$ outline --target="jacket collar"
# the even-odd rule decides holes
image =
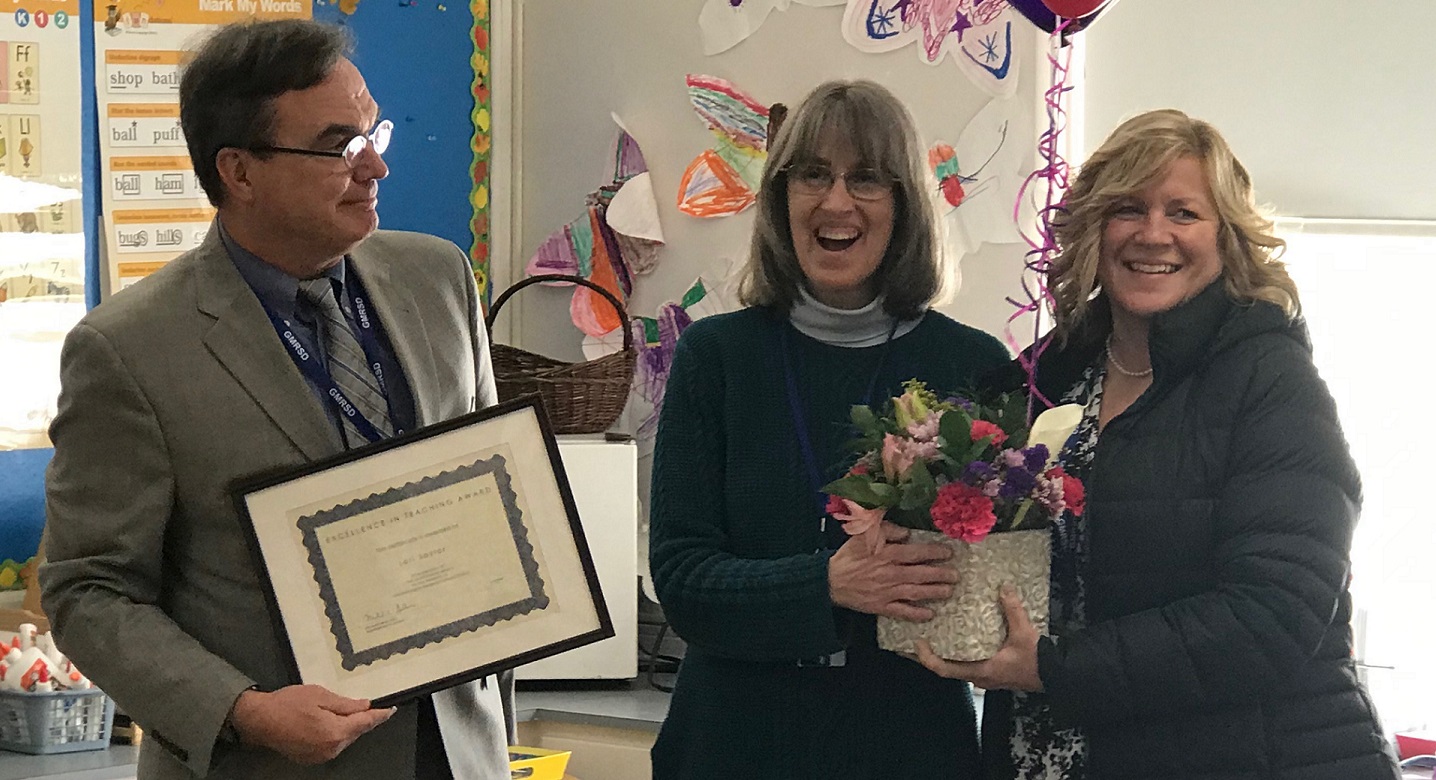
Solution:
[[[344,446],[326,411],[273,333],[273,327],[255,294],[234,265],[221,241],[218,225],[214,224],[195,254],[196,306],[214,322],[203,334],[204,345],[284,433],[309,458],[316,459],[342,451]],[[350,251],[351,269],[360,277],[409,384],[415,407],[416,422],[421,425],[430,421],[429,401],[442,397],[437,388],[436,360],[413,296],[404,285],[393,284],[382,251],[367,240]]]
[[[1172,309],[1153,316],[1148,339],[1154,371],[1154,384],[1167,386],[1183,379],[1220,352],[1247,338],[1267,332],[1284,332],[1309,351],[1310,345],[1303,321],[1290,321],[1279,307],[1267,302],[1244,303],[1232,299],[1226,291],[1224,278],[1219,278],[1195,296]],[[1111,305],[1105,294],[1098,294],[1083,325],[1061,349],[1054,344],[1044,350],[1038,360],[1037,375],[1038,388],[1048,400],[1054,402],[1080,379],[1084,371],[1100,357],[1111,329]],[[1016,360],[991,378],[994,385],[1010,391],[1027,387],[1026,375]],[[1030,357],[1034,348],[1030,348],[1024,353]]]
[[[198,310],[214,321],[202,335],[204,345],[302,453],[313,460],[342,451],[343,445],[327,414],[299,371],[285,353],[259,300],[241,275],[226,251],[216,222],[195,252],[196,303]]]

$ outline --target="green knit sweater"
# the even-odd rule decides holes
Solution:
[[[843,445],[851,436],[849,410],[852,404],[899,395],[903,381],[918,377],[938,391],[970,388],[978,376],[1008,361],[1008,353],[995,338],[932,312],[913,330],[883,346],[845,349],[808,338],[766,309],[747,309],[694,322],[679,341],[666,392],[654,457],[651,512],[651,569],[666,618],[690,647],[669,717],[654,753],[655,776],[716,777],[725,750],[738,750],[744,730],[777,728],[802,743],[800,714],[772,703],[712,705],[710,693],[750,683],[757,697],[768,698],[796,671],[804,687],[826,672],[797,669],[795,662],[849,648],[850,666],[867,667],[861,678],[875,685],[873,697],[904,693],[883,684],[886,675],[916,683],[916,698],[932,695],[931,712],[916,705],[913,718],[956,720],[963,706],[971,718],[965,685],[955,689],[908,661],[876,650],[854,654],[875,646],[874,618],[835,608],[828,595],[827,568],[832,552],[845,538],[835,522],[821,532],[821,511],[801,450],[785,380],[784,343],[823,484],[841,474],[854,458]],[[757,771],[745,764],[726,764],[726,771]],[[972,738],[953,724],[953,741]],[[951,755],[955,748],[938,744],[931,749]],[[821,694],[809,706],[827,707]],[[850,703],[855,692],[849,687],[843,697]],[[741,674],[714,673],[719,666]]]

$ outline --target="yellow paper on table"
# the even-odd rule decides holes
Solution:
[[[508,749],[512,780],[562,780],[572,751],[560,751],[511,745]]]

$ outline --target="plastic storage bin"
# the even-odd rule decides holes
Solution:
[[[0,691],[0,748],[31,754],[51,754],[108,748],[114,716],[114,703],[100,689],[78,691],[60,691],[44,693],[23,693]]]

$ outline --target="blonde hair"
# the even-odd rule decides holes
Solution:
[[[1301,312],[1296,286],[1279,259],[1287,244],[1274,234],[1272,221],[1257,207],[1250,175],[1214,126],[1172,108],[1146,112],[1123,122],[1083,164],[1053,225],[1059,252],[1047,276],[1054,299],[1055,334],[1063,343],[1086,321],[1094,293],[1099,289],[1097,277],[1104,228],[1116,204],[1164,176],[1171,164],[1182,157],[1195,157],[1202,165],[1219,220],[1217,240],[1227,292],[1238,301],[1269,301],[1294,318]]]
[[[745,304],[790,309],[804,278],[793,246],[788,213],[786,170],[790,164],[818,158],[825,133],[834,132],[849,140],[862,163],[894,178],[894,225],[885,255],[874,276],[887,313],[900,318],[914,318],[944,294],[948,280],[931,199],[925,157],[909,112],[887,89],[871,81],[828,81],[816,87],[786,119],[771,143],[756,204],[757,213],[749,256],[739,275],[739,299]]]

